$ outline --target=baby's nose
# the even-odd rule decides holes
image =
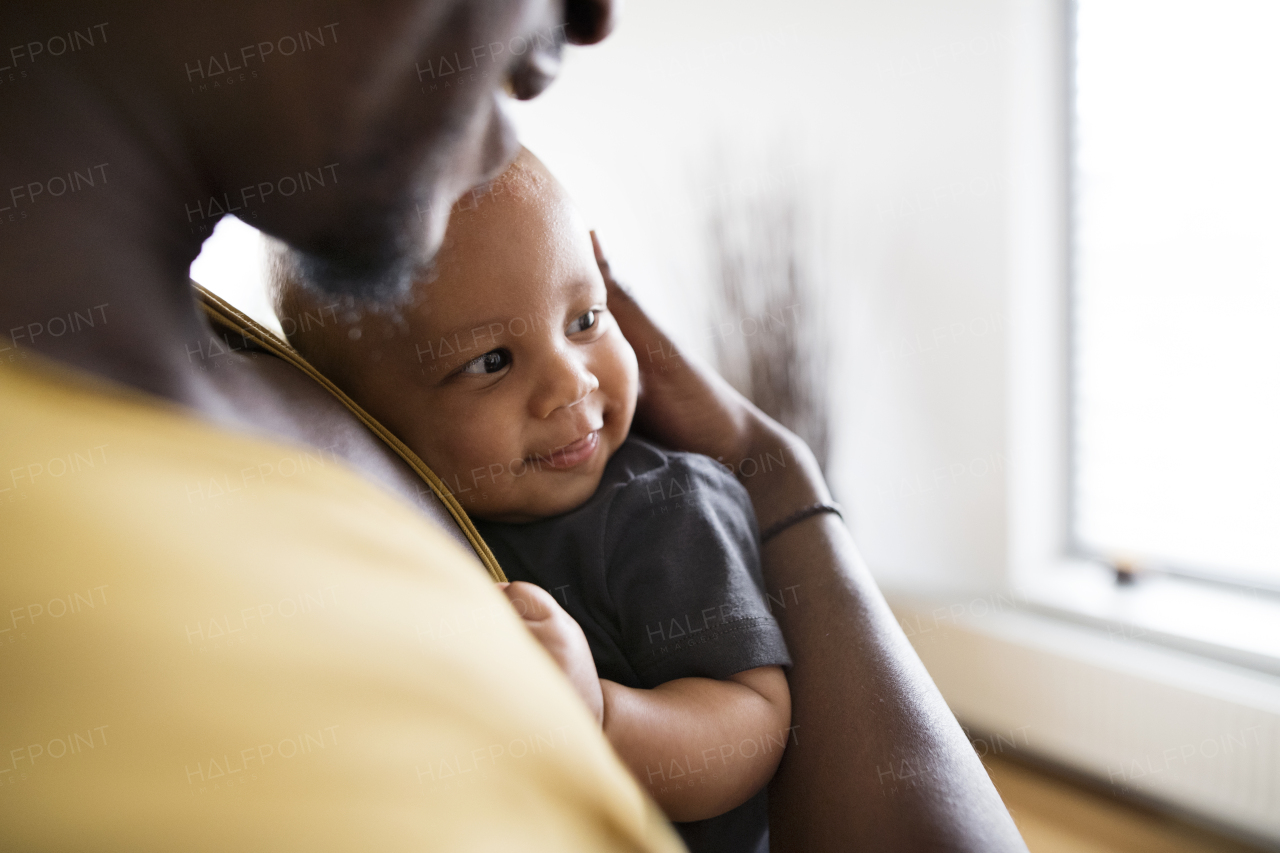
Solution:
[[[548,361],[540,385],[540,391],[534,398],[534,415],[544,419],[558,409],[570,407],[582,401],[599,387],[599,380],[582,359],[572,352],[561,351]]]

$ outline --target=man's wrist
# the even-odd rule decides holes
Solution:
[[[812,451],[802,439],[780,425],[763,423],[756,430],[749,445],[750,451],[739,464],[737,474],[752,500],[759,526],[764,529],[804,507],[831,501],[830,492]]]

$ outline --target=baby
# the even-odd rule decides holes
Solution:
[[[415,284],[410,303],[396,318],[363,317],[359,323],[298,326],[291,341],[304,355],[423,458],[456,493],[512,582],[505,591],[596,715],[615,750],[676,824],[692,851],[767,851],[766,789],[790,733],[790,697],[783,669],[791,660],[764,598],[756,523],[746,491],[724,467],[704,456],[669,451],[629,434],[638,394],[637,357],[613,321],[588,231],[562,188],[538,160],[525,150],[501,177],[456,204],[431,274]],[[294,317],[319,305],[286,271],[277,274],[277,310]]]

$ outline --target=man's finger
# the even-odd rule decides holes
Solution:
[[[674,364],[667,364],[678,352],[673,342],[649,317],[639,305],[630,291],[613,277],[596,232],[590,231],[597,262],[606,285],[609,310],[616,320],[620,329],[638,355],[643,353],[648,358],[640,363],[642,374],[651,373],[659,367],[670,369]],[[644,391],[642,382],[641,397]]]
[[[629,287],[621,283],[613,276],[610,265],[604,252],[599,237],[593,229],[590,235],[597,264],[611,297],[616,292],[634,304],[634,298]]]

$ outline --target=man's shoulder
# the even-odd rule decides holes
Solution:
[[[7,727],[50,746],[49,719],[70,715],[102,778],[110,778],[135,801],[173,817],[173,826],[246,827],[243,838],[279,825],[299,826],[298,845],[311,849],[412,850],[435,838],[443,849],[509,849],[511,833],[487,820],[494,801],[519,803],[517,817],[539,839],[572,822],[583,827],[579,849],[676,849],[672,837],[557,671],[476,561],[412,509],[329,454],[232,432],[133,395],[113,394],[0,368],[0,434],[13,469],[0,483],[0,541],[9,571],[0,580],[4,600],[23,604],[0,632],[14,647],[0,657]],[[70,815],[72,826],[94,821],[94,799],[85,795],[84,760],[37,764],[40,780],[0,797],[0,823],[22,848],[53,836],[52,850],[71,847],[47,814]],[[46,683],[49,671],[78,688],[70,702]],[[238,807],[251,795],[265,804],[257,820]],[[388,738],[396,736],[395,749],[352,748]],[[393,709],[411,705],[416,710],[407,724]],[[422,672],[455,673],[455,678],[423,680]],[[144,827],[146,815],[136,809],[125,817]],[[317,813],[314,802],[350,804]],[[128,649],[128,654],[86,654],[85,650]]]

